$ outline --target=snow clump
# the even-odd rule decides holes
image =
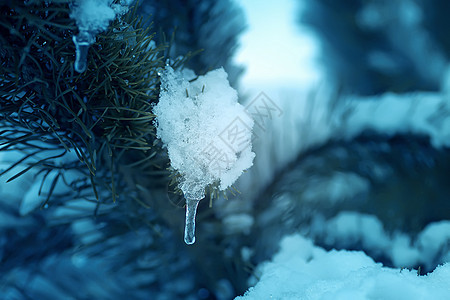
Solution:
[[[205,189],[208,185],[217,184],[220,191],[224,190],[231,186],[245,170],[252,166],[255,155],[252,151],[251,143],[252,129],[254,123],[238,100],[237,92],[229,84],[226,72],[221,68],[210,72],[193,80],[189,81],[193,76],[192,72],[186,71],[182,73],[174,70],[168,66],[161,75],[161,89],[159,103],[154,107],[153,112],[156,116],[157,137],[161,139],[168,151],[171,167],[180,174],[179,187],[183,192],[186,199],[201,200],[205,195]]]

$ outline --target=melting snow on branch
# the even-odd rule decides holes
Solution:
[[[73,41],[76,47],[76,53],[75,70],[80,73],[84,72],[86,68],[88,50],[90,45],[94,43],[96,34],[105,30],[106,30],[110,22],[116,18],[116,16],[125,14],[128,9],[128,5],[132,2],[129,0],[124,0],[120,1],[120,4],[112,4],[112,1],[108,0],[76,0],[72,7],[72,11],[70,17],[76,21],[79,30],[79,34],[73,37]]]
[[[218,69],[190,81],[187,79],[196,78],[191,72],[178,72],[167,66],[161,77],[161,89],[159,103],[155,106],[153,111],[156,116],[157,135],[162,141],[168,151],[171,167],[180,174],[179,187],[182,191],[187,201],[186,229],[190,228],[185,237],[185,241],[190,244],[194,242],[193,230],[195,229],[193,225],[196,207],[192,207],[190,201],[200,201],[205,195],[205,188],[210,185],[218,184],[219,190],[224,190],[231,186],[244,171],[252,166],[254,155],[251,149],[251,138],[253,121],[246,112],[244,107],[238,103],[237,92],[229,85],[226,72],[222,69]]]

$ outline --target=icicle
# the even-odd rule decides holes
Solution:
[[[75,70],[79,73],[83,73],[86,69],[87,65],[87,61],[88,51],[90,46],[95,40],[94,36],[90,33],[87,31],[80,31],[78,35],[77,36],[73,36],[73,41],[76,47],[76,58],[74,68],[75,66]]]
[[[189,245],[194,243],[195,241],[195,221],[197,208],[200,201],[200,199],[192,199],[186,198],[186,211],[185,228],[184,239],[185,243]]]

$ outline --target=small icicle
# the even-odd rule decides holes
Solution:
[[[192,199],[186,198],[186,211],[185,228],[184,239],[185,243],[189,245],[195,243],[195,221],[197,208],[200,201],[200,200],[196,199]]]
[[[73,41],[76,47],[76,58],[74,67],[75,69],[78,73],[82,73],[86,70],[87,64],[88,51],[90,46],[95,40],[95,39],[92,34],[87,31],[80,31],[78,35],[77,36],[73,36]]]

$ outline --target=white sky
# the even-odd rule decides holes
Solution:
[[[246,71],[242,78],[241,87],[244,91],[247,87],[268,83],[278,83],[282,85],[294,85],[308,86],[319,81],[320,75],[320,70],[315,60],[319,51],[316,42],[311,34],[305,29],[301,28],[296,20],[300,16],[299,0],[241,0],[236,2],[241,5],[247,17],[248,29],[241,36],[241,46],[236,50],[235,61],[239,64],[246,66]]]

